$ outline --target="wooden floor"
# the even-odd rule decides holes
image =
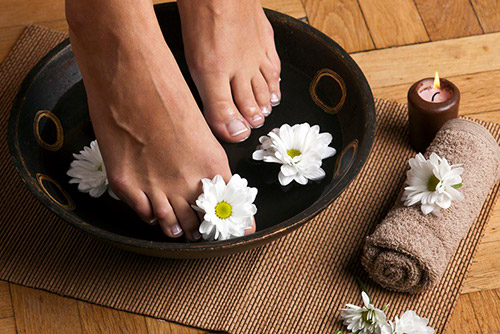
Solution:
[[[364,71],[376,97],[405,102],[408,86],[417,80],[433,74],[436,70],[456,84],[462,92],[461,115],[470,115],[476,118],[500,123],[500,0],[264,0],[263,5],[304,20],[333,38],[349,51]],[[141,316],[121,312],[0,281],[0,334],[25,333],[63,334],[68,333],[177,333],[199,333],[203,331]],[[477,253],[446,333],[500,333],[500,206],[497,204]],[[61,30],[66,30],[63,0],[0,0],[0,62],[28,23],[36,23]]]

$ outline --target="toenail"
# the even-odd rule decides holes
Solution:
[[[265,107],[262,107],[261,111],[264,116],[266,116],[270,115],[272,110],[271,109],[271,108],[267,106],[263,106]]]
[[[201,235],[199,231],[197,230],[196,230],[192,232],[192,235],[193,239],[198,240],[201,238]]]
[[[148,223],[152,225],[156,223],[157,222],[157,218],[154,218],[148,221]]]
[[[252,118],[252,122],[259,122],[263,119],[261,115],[256,115]]]
[[[271,106],[274,107],[280,104],[280,100],[279,96],[275,93],[272,93],[271,96]]]
[[[245,132],[249,129],[247,127],[241,120],[237,119],[233,119],[227,126],[227,128],[231,136],[236,136]]]
[[[181,234],[182,234],[182,230],[180,226],[177,224],[174,225],[169,227],[170,231],[171,232],[173,236],[177,236]]]
[[[262,127],[264,124],[264,122],[259,125],[254,127],[254,129],[258,129]]]
[[[281,77],[279,77],[279,82],[281,82]]]

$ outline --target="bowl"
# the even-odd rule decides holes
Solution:
[[[361,70],[347,53],[330,38],[302,21],[274,11],[266,10],[266,14],[274,29],[277,49],[282,63],[281,83],[282,99],[280,106],[275,107],[262,128],[254,129],[249,139],[239,144],[222,143],[228,155],[232,171],[248,179],[250,186],[259,188],[259,193],[255,203],[258,209],[256,216],[257,230],[255,234],[224,241],[194,242],[166,237],[159,228],[145,224],[125,204],[106,195],[96,199],[79,192],[66,174],[74,154],[95,139],[89,116],[85,90],[69,40],[64,41],[48,53],[33,69],[25,79],[14,103],[9,124],[9,146],[15,166],[24,183],[42,203],[69,224],[99,239],[124,249],[153,256],[176,258],[197,258],[224,255],[242,251],[264,244],[283,236],[309,221],[336,198],[357,175],[367,158],[374,138],[375,122],[375,109],[371,90]],[[251,160],[251,156],[258,144],[258,138],[284,123],[292,125],[305,122],[319,125],[322,132],[330,132],[333,136],[332,146],[338,151],[336,155],[323,161],[326,178],[303,186],[295,183],[283,188],[277,181],[279,166]],[[175,2],[155,6],[155,11],[166,41],[174,54],[187,81],[201,108],[201,102],[189,74],[184,57],[179,16]]]

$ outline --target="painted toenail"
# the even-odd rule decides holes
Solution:
[[[199,240],[201,237],[201,235],[199,231],[197,230],[196,230],[192,232],[192,236],[195,240]]]
[[[262,127],[264,124],[264,122],[259,125],[254,127],[254,129],[258,129]]]
[[[181,234],[182,234],[182,230],[180,226],[177,224],[174,225],[169,227],[170,228],[170,232],[171,232],[173,236],[177,236]]]
[[[259,122],[263,119],[261,115],[256,115],[252,118],[252,122]]]
[[[271,96],[271,106],[274,107],[280,104],[280,99],[276,93],[272,93]]]
[[[247,127],[241,120],[237,119],[233,119],[227,126],[227,128],[231,136],[236,136],[245,132],[249,129]]]
[[[263,106],[261,111],[264,116],[266,116],[270,115],[272,110],[271,109],[271,108],[267,106]]]

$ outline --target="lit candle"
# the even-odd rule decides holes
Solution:
[[[423,79],[412,85],[408,92],[408,101],[410,140],[411,145],[419,152],[424,152],[427,147],[434,138],[436,134],[444,123],[450,119],[458,117],[458,112],[460,97],[460,93],[457,87],[452,83],[445,79],[440,79],[436,71],[434,79],[430,78]]]

